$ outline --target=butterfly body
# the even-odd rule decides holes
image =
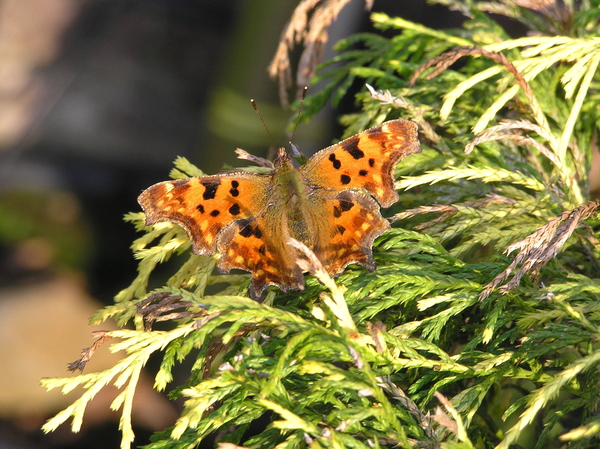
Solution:
[[[210,255],[217,251],[221,254],[218,267],[224,273],[236,268],[252,272],[251,297],[258,299],[267,285],[275,285],[284,290],[304,288],[303,273],[297,265],[295,252],[287,243],[291,237],[303,243],[314,252],[330,275],[339,275],[348,264],[358,263],[373,271],[375,267],[371,249],[374,239],[391,227],[379,212],[380,205],[387,207],[399,198],[393,187],[393,169],[404,156],[420,151],[415,123],[400,119],[377,126],[325,149],[312,156],[305,165],[296,168],[284,149],[280,149],[270,174],[258,174],[241,171],[224,172],[218,175],[163,182],[146,189],[138,199],[146,215],[146,224],[168,221],[182,226],[191,239],[194,254]]]
[[[274,169],[272,175],[272,195],[268,202],[273,211],[274,215],[280,215],[280,225],[288,233],[287,237],[293,238],[305,244],[310,248],[314,248],[319,236],[317,229],[319,221],[315,215],[314,200],[316,194],[315,187],[307,184],[300,170],[294,167],[292,159],[286,152],[284,148],[280,148],[278,156],[274,163]],[[282,209],[279,214],[277,209]]]

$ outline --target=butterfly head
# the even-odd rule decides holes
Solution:
[[[293,161],[291,157],[287,152],[285,148],[279,147],[278,155],[274,161],[273,164],[276,169],[281,171],[284,168],[293,168]]]

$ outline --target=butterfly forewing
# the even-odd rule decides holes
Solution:
[[[265,203],[270,177],[242,172],[231,172],[223,175],[210,176],[162,182],[149,187],[139,196],[138,201],[145,213],[147,225],[167,221],[177,224],[185,229],[192,242],[194,253],[204,255],[214,254],[220,231],[232,221],[249,218],[260,214]]]
[[[420,151],[420,147],[417,137],[417,125],[407,120],[397,119],[369,129],[356,135],[320,151],[310,158],[306,164],[300,168],[308,185],[317,185],[334,192],[350,189],[359,189],[368,192],[384,207],[388,207],[399,199],[394,187],[393,171],[398,162],[406,156]]]

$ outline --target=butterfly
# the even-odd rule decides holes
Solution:
[[[145,213],[147,226],[164,221],[180,225],[187,233],[192,243],[192,253],[200,255],[212,255],[218,250],[220,257],[217,267],[221,273],[229,273],[231,269],[241,269],[253,273],[248,295],[258,300],[269,285],[276,286],[283,290],[304,290],[304,276],[296,261],[296,253],[287,243],[290,238],[296,239],[313,251],[329,275],[338,275],[350,264],[360,264],[372,272],[376,268],[372,253],[372,241],[390,228],[389,222],[381,216],[380,207],[389,207],[399,199],[394,187],[394,170],[399,161],[408,155],[420,152],[417,124],[407,120],[397,119],[376,126],[317,152],[297,169],[284,148],[280,148],[269,174],[260,174],[239,170],[223,172],[215,175],[161,182],[144,190],[137,200]]]

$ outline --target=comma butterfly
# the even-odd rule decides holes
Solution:
[[[147,225],[163,222],[171,222],[184,228],[192,242],[192,252],[201,255],[210,255],[218,251],[221,255],[218,265],[220,271],[226,273],[235,268],[252,272],[252,281],[249,291],[251,298],[259,299],[264,289],[271,284],[284,290],[304,288],[303,272],[296,264],[295,251],[286,243],[291,237],[303,243],[314,252],[330,275],[339,275],[351,262],[362,265],[372,272],[376,269],[371,250],[374,239],[390,228],[389,222],[380,215],[379,207],[388,207],[398,200],[393,175],[397,163],[406,156],[421,151],[415,123],[397,118],[367,130],[322,150],[314,155],[301,167],[295,168],[291,157],[281,147],[270,174],[257,174],[239,170],[224,172],[214,175],[158,183],[145,190],[137,199],[145,212]]]

